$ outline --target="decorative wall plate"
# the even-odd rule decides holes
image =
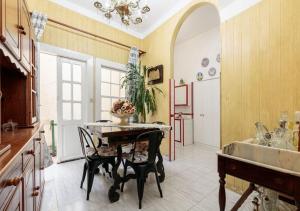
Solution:
[[[203,73],[202,72],[198,72],[197,75],[197,80],[199,81],[203,80]]]
[[[215,76],[216,74],[216,68],[212,67],[211,67],[208,72],[209,76]]]
[[[203,66],[201,67],[207,67],[209,64],[209,59],[207,58],[203,58],[202,61],[201,65]]]
[[[221,57],[219,53],[216,58],[216,60],[219,64],[220,63]]]

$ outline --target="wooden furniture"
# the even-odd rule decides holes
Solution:
[[[36,78],[36,58],[35,41],[33,36],[29,13],[27,7],[26,0],[0,0],[1,8],[0,13],[1,17],[0,28],[0,54],[1,76],[1,89],[2,93],[1,110],[1,122],[4,123],[11,119],[23,127],[33,126],[37,121],[36,99],[37,95]]]
[[[223,156],[220,152],[218,155],[218,170],[220,179],[219,181],[220,185],[219,192],[219,202],[220,210],[223,211],[225,210],[226,201],[225,186],[225,179],[226,175],[230,175],[244,180],[250,182],[249,188],[248,188],[235,205],[232,210],[235,211],[239,209],[239,208],[255,188],[254,184],[268,188],[291,197],[292,198],[297,201],[300,201],[300,178],[296,176],[291,174],[278,171],[274,169],[268,168],[263,165],[262,166],[256,165],[250,162],[246,162],[238,159],[234,159],[228,156]],[[300,211],[300,207],[298,207],[298,211]]]
[[[28,10],[26,0],[0,0],[0,63],[1,85],[1,101],[0,124],[6,123],[10,120],[18,124],[18,128],[14,131],[1,131],[0,138],[0,150],[10,145],[10,149],[0,156],[0,210],[22,210],[35,211],[40,210],[41,204],[41,199],[44,183],[44,143],[45,141],[43,127],[38,123],[37,100],[38,92],[36,84],[36,79],[38,72],[36,66],[36,59],[35,40]]]
[[[162,191],[159,180],[158,176],[158,172],[156,164],[156,159],[163,136],[164,138],[164,133],[159,130],[155,130],[157,131],[152,131],[141,134],[136,139],[133,143],[133,147],[131,151],[128,155],[125,162],[124,167],[124,171],[123,180],[121,188],[121,192],[123,192],[125,182],[129,179],[137,179],[137,184],[139,203],[139,209],[143,208],[142,207],[142,203],[144,188],[144,184],[149,173],[151,172],[155,173],[156,181],[161,199],[163,196]],[[148,149],[138,149],[138,144],[146,141],[147,143]],[[127,168],[130,167],[134,170],[134,174],[127,175]]]
[[[120,185],[125,179],[125,183],[127,178],[121,178],[117,171],[122,161],[122,149],[121,145],[124,144],[132,143],[132,140],[134,140],[141,134],[147,132],[152,131],[163,128],[169,130],[170,130],[170,126],[160,126],[157,124],[148,124],[131,124],[126,126],[114,125],[110,123],[86,123],[85,126],[89,128],[93,133],[93,134],[97,134],[100,138],[104,138],[108,140],[108,145],[115,145],[117,148],[117,161],[115,165],[112,170],[112,174],[114,181],[114,183],[109,190],[108,195],[111,202],[115,202],[119,200],[119,194],[116,190],[120,189]],[[160,150],[157,155],[158,159],[156,164],[160,182],[163,182],[165,178],[165,175],[163,163],[163,159]]]

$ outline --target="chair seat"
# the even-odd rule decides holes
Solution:
[[[141,142],[136,142],[135,151],[134,160],[133,157],[133,153],[126,154],[126,155],[122,157],[126,159],[130,162],[139,164],[147,162],[148,158],[148,150],[149,142],[147,141],[139,141]]]
[[[125,159],[132,163],[139,164],[146,163],[148,160],[148,153],[147,151],[143,151],[141,152],[135,152],[134,158],[133,159],[133,155],[132,153],[130,154],[126,154],[128,155],[124,156]]]

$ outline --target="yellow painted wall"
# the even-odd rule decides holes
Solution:
[[[263,1],[239,15],[222,24],[221,30],[222,34],[222,83],[221,88],[222,96],[221,100],[222,104],[222,125],[221,129],[222,139],[222,145],[227,144],[237,140],[242,140],[255,135],[255,130],[254,123],[257,121],[263,121],[271,130],[278,125],[279,116],[281,111],[288,111],[290,119],[294,120],[294,112],[300,109],[300,91],[298,87],[300,75],[300,1],[296,0],[263,0]],[[235,188],[239,191],[245,188],[245,183],[238,180],[232,180]]]
[[[87,36],[49,22],[48,22],[41,42],[87,54],[112,61],[120,63],[126,64],[128,60],[128,49],[124,48],[93,38]],[[47,0],[27,0],[30,11],[39,11],[47,14],[49,18],[53,19],[90,32],[130,46],[136,46],[141,48],[141,40],[128,34],[104,24],[98,22],[94,20],[81,15]]]

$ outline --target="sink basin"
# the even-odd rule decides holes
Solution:
[[[291,174],[300,177],[300,153],[296,151],[287,150],[264,146],[259,145],[255,143],[255,139],[248,139],[241,142],[235,142],[231,144],[224,146],[222,151],[217,153],[221,156],[229,157],[233,159],[240,160],[260,166]]]

